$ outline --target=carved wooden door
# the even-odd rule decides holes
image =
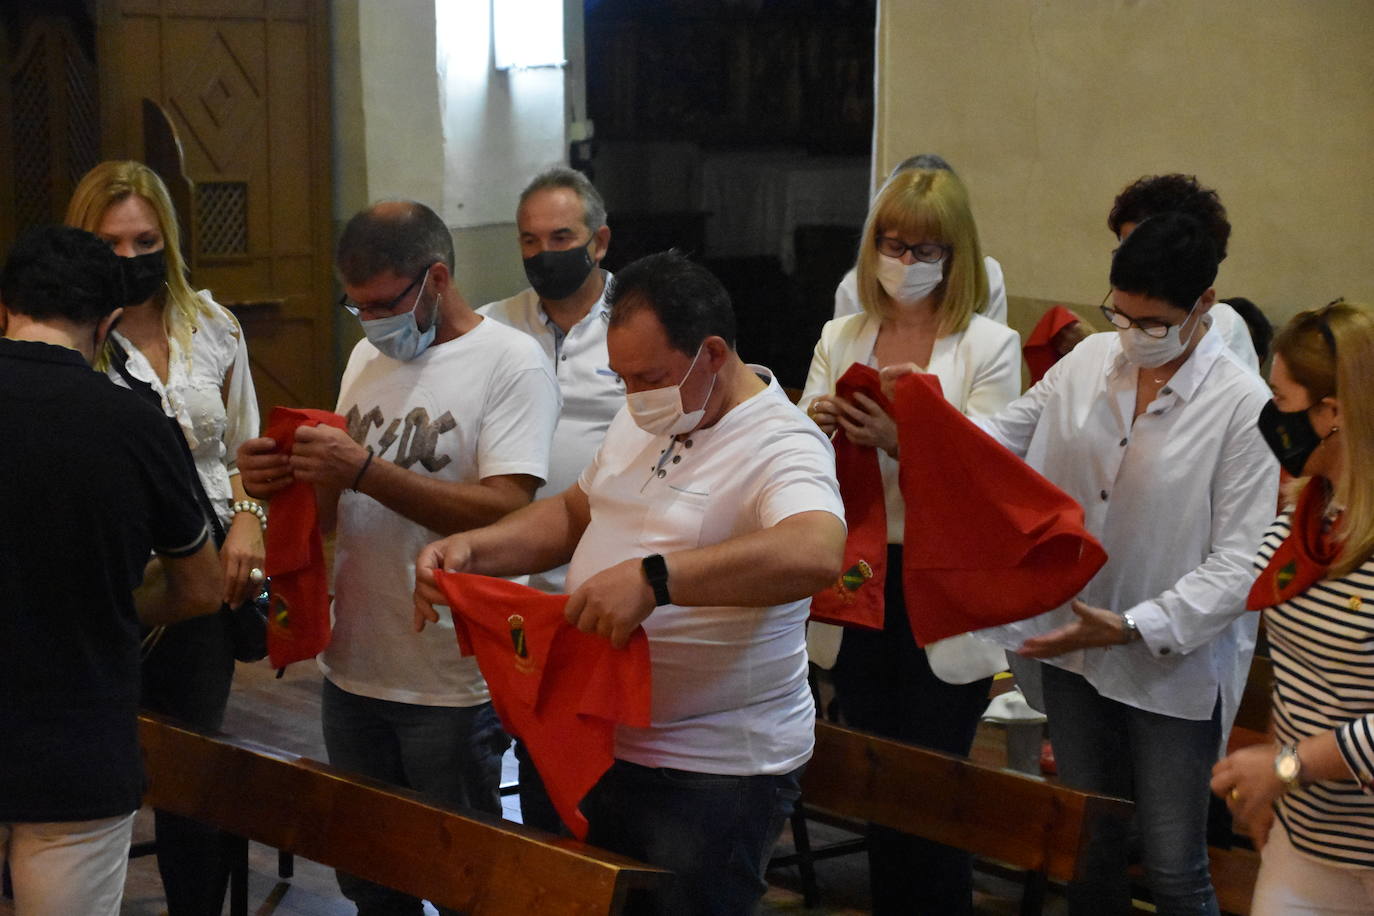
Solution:
[[[330,129],[327,0],[100,0],[98,31],[103,153],[108,158],[158,158],[158,149],[145,146],[144,98],[157,102],[180,141],[185,174],[190,181],[189,205],[179,215],[189,229],[192,281],[232,309],[245,327],[260,403],[332,407],[334,392]]]

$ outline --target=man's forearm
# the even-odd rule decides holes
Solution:
[[[357,484],[357,491],[374,499],[386,507],[440,535],[447,535],[489,525],[528,503],[531,494],[511,488],[498,488],[479,483],[459,483],[442,481],[406,470],[388,461],[378,458],[372,461]]]
[[[841,572],[846,531],[843,523],[829,512],[815,511],[790,517],[776,526],[706,547],[669,554],[669,593],[674,603],[687,606],[725,606],[764,607],[798,600],[815,594],[831,584]]]
[[[570,509],[562,493],[532,503],[510,514],[493,524],[471,532],[469,541],[472,551],[472,572],[492,576],[511,576],[543,571],[565,564],[569,561],[585,526]]]

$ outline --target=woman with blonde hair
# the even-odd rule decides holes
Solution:
[[[235,318],[205,291],[193,291],[182,256],[177,218],[166,185],[150,167],[135,161],[106,161],[83,176],[69,204],[65,222],[103,238],[122,259],[127,303],[117,331],[113,331],[96,364],[119,384],[127,384],[126,376],[149,387],[184,433],[203,488],[225,534],[219,551],[225,574],[224,604],[236,606],[262,587],[264,509],[245,494],[235,464],[238,444],[258,434],[259,416],[243,333]],[[221,613],[176,624],[146,638],[142,673],[144,706],[204,728],[217,729],[223,721],[235,662],[227,617]],[[156,821],[159,864],[171,916],[221,911],[229,863],[220,834],[195,822],[158,811]]]
[[[873,400],[859,393],[849,400],[835,395],[837,381],[854,362],[892,371],[915,369],[938,376],[946,399],[966,415],[986,417],[1015,399],[1020,387],[1020,340],[1016,332],[978,313],[988,299],[988,280],[966,189],[960,179],[948,170],[913,169],[893,175],[876,196],[867,219],[855,268],[861,312],[828,322],[816,347],[801,405],[827,434],[842,428],[852,443],[877,449],[889,532],[884,630],[840,630],[823,624],[811,623],[808,638],[812,661],[832,671],[839,706],[847,724],[884,736],[961,755],[968,753],[991,686],[988,659],[1002,654],[991,649],[968,653],[950,667],[915,644],[907,617],[901,563],[905,507],[897,482],[897,436],[894,422]],[[971,908],[971,863],[966,853],[876,826],[868,831],[873,913],[962,913]]]
[[[1271,741],[1239,750],[1216,764],[1212,785],[1263,853],[1251,911],[1255,914],[1374,912],[1374,621],[1374,355],[1374,310],[1340,301],[1297,315],[1275,339],[1270,377],[1274,398],[1261,415],[1259,426],[1285,469],[1298,478],[1290,485],[1284,510],[1263,539],[1257,565],[1264,567],[1250,595],[1249,608],[1262,610],[1274,664]]]

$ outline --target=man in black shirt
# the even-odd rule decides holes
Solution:
[[[79,230],[53,227],[36,231],[17,242],[0,277],[0,407],[0,828],[0,861],[9,861],[17,913],[118,913],[133,817],[141,801],[142,776],[137,737],[139,624],[166,623],[219,609],[223,578],[206,521],[197,504],[183,448],[167,420],[152,406],[89,366],[121,311],[124,287],[119,260],[99,238]]]

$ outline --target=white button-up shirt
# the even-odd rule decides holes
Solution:
[[[1232,358],[1219,334],[1211,330],[1143,414],[1134,419],[1137,369],[1124,359],[1117,333],[1093,334],[1050,370],[1041,382],[994,417],[974,421],[1083,505],[1087,529],[1101,541],[1110,559],[1078,596],[1087,604],[1131,614],[1144,639],[1133,644],[1069,652],[1047,662],[1083,675],[1103,696],[1149,711],[1192,720],[1208,720],[1221,693],[1223,733],[1234,717],[1253,651],[1258,615],[1244,613],[1244,601],[1255,575],[1252,560],[1265,529],[1276,513],[1278,464],[1256,429],[1257,416],[1271,396],[1262,381]],[[981,632],[1009,647],[1075,619],[1067,606],[1026,621]]]
[[[610,316],[603,295],[566,334],[549,318],[533,289],[527,289],[514,296],[482,306],[477,312],[530,335],[539,343],[552,364],[564,402],[554,435],[547,482],[538,496],[556,495],[575,483],[600,446],[612,419],[625,404],[624,385],[609,367],[606,337]],[[566,567],[530,576],[529,585],[550,593],[562,592]],[[612,276],[607,272],[605,278],[608,286]]]

